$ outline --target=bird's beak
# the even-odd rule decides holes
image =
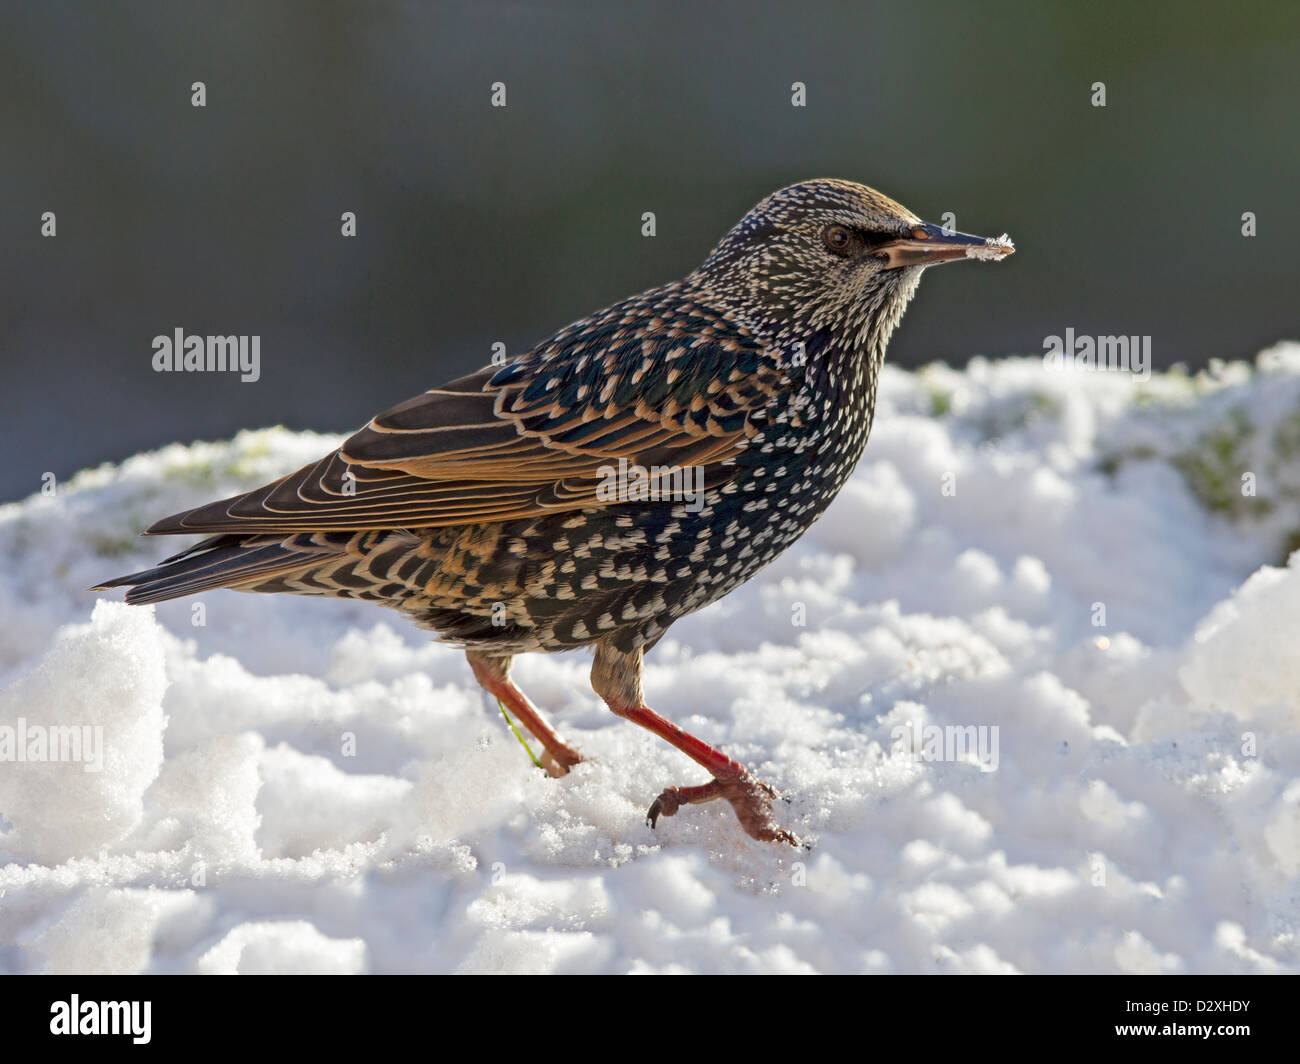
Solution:
[[[922,223],[912,227],[910,235],[890,241],[874,249],[875,254],[885,259],[887,269],[909,266],[926,266],[968,258],[997,261],[1014,253],[1015,248],[1010,238],[1005,234],[997,238],[988,238],[949,231],[937,225]]]

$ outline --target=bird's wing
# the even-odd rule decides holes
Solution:
[[[611,503],[597,492],[608,470],[624,458],[630,467],[703,467],[705,485],[721,484],[732,475],[732,460],[763,424],[763,408],[790,383],[783,369],[740,329],[675,297],[672,316],[638,304],[647,294],[570,327],[512,364],[487,368],[409,400],[376,417],[336,451],[270,485],[160,520],[148,529],[149,534],[200,532],[257,533],[431,527],[506,520]]]

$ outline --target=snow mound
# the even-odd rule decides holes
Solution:
[[[5,753],[5,736],[13,734],[12,746],[0,769],[0,811],[13,829],[0,838],[0,854],[41,863],[60,863],[74,857],[93,856],[125,838],[142,821],[145,792],[157,777],[163,758],[165,672],[161,630],[148,611],[138,611],[119,603],[100,601],[94,605],[90,624],[70,624],[60,629],[51,649],[37,669],[0,695],[0,725],[10,726],[0,738],[0,756]],[[54,761],[55,745],[63,747],[66,738],[71,759]]]
[[[1283,345],[1245,363],[1150,377],[1052,370],[1032,358],[884,373],[872,439],[855,476],[818,526],[753,582],[674,628],[648,659],[646,693],[653,707],[742,760],[786,794],[777,818],[813,842],[810,852],[763,846],[746,838],[725,806],[692,807],[648,830],[644,810],[663,786],[703,781],[684,756],[606,712],[588,685],[589,654],[521,657],[516,678],[588,759],[561,781],[539,774],[477,689],[462,655],[369,604],[221,592],[139,609],[87,595],[86,586],[148,564],[183,544],[135,537],[153,518],[267,481],[324,453],[338,438],[273,429],[140,455],[0,509],[0,922],[0,972],[1271,972],[1300,970],[1300,551],[1300,345]]]

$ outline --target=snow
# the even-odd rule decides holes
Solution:
[[[538,773],[474,684],[464,657],[373,605],[223,591],[142,609],[84,591],[188,543],[135,538],[156,517],[260,483],[320,456],[337,438],[273,429],[140,455],[0,509],[0,736],[99,728],[103,763],[0,760],[0,972],[1267,972],[1300,970],[1300,555],[1300,428],[1300,344],[1193,376],[1051,370],[1039,359],[976,360],[966,369],[885,370],[873,437],[856,475],[819,525],[759,577],[715,606],[678,623],[647,660],[650,705],[743,761],[786,794],[777,818],[814,844],[807,853],[748,840],[725,805],[690,806],[650,831],[643,814],[663,786],[704,781],[684,756],[607,712],[588,685],[589,654],[520,657],[516,679],[588,759],[561,781]]]
[[[997,261],[1015,252],[1014,243],[1008,235],[1004,233],[998,238],[986,238],[984,245],[968,247],[966,251],[966,257],[987,261]]]

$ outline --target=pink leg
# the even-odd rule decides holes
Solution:
[[[505,705],[543,746],[545,751],[542,761],[549,775],[556,777],[566,775],[572,766],[582,761],[581,755],[562,741],[520,689],[508,679],[510,657],[495,656],[476,651],[467,651],[468,660],[480,685]]]
[[[771,814],[771,800],[777,792],[769,785],[754,779],[743,765],[659,715],[645,705],[641,692],[641,652],[622,652],[603,642],[597,646],[592,675],[593,686],[613,712],[651,731],[680,750],[707,770],[714,777],[709,783],[687,787],[667,788],[652,804],[646,817],[653,828],[659,816],[673,816],[680,806],[724,798],[730,803],[745,831],[755,839],[799,846],[801,841],[791,833],[777,826]]]

